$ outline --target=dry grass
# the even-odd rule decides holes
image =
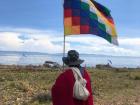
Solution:
[[[0,105],[51,105],[51,100],[50,91],[52,86],[60,72],[55,70],[54,71],[50,70],[42,71],[29,71],[25,70],[21,71],[0,70]],[[95,105],[140,105],[140,70],[130,70],[132,71],[124,70],[105,70],[89,69],[89,72],[91,76],[91,80],[93,89],[93,93],[95,102]]]

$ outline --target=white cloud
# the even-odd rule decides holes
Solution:
[[[26,49],[26,51],[39,52],[46,52],[50,53],[61,52],[62,50],[62,49],[61,45],[54,44],[48,39],[50,38],[45,38],[41,39],[43,38],[39,38],[36,40],[32,39],[24,41],[24,46],[23,44],[22,48],[25,52]]]
[[[22,45],[22,40],[18,38],[18,35],[20,34],[7,32],[3,32],[1,33],[0,34],[0,50],[9,50],[7,49],[12,50],[20,50],[20,48]]]
[[[13,31],[11,32],[1,32],[0,35],[0,50],[25,51],[39,52],[56,53],[62,53],[63,51],[63,37],[62,33],[53,31],[50,30],[46,31],[31,29],[13,29]],[[102,38],[96,36],[90,35],[85,35],[81,36],[70,36],[66,37],[66,51],[70,50],[71,49],[75,49],[79,51],[81,53],[100,54],[108,55],[131,56],[140,56],[140,38],[131,38],[119,38],[119,40],[120,46],[118,47],[108,43],[107,41]],[[18,36],[24,35],[25,34],[30,37],[25,40],[21,40],[23,39]],[[7,31],[9,30],[4,30]]]
[[[115,46],[111,44],[110,44],[105,40],[101,38],[96,37],[92,37],[86,38],[87,37],[84,37],[80,38],[75,38],[73,41],[73,38],[68,40],[72,40],[69,42],[73,43],[77,42],[85,44],[86,45],[79,46],[81,45],[76,45],[75,44],[74,49],[78,49],[80,52],[85,53],[91,53],[91,54],[93,53],[98,54],[113,55],[117,55],[122,56],[120,55],[127,56],[140,56],[140,48],[139,46],[140,38],[124,38],[126,39],[122,38],[124,39],[120,38],[119,40],[120,44],[120,46]],[[131,42],[133,43],[130,43]]]
[[[46,52],[50,53],[57,52],[62,52],[63,48],[62,49],[61,45],[55,44],[52,43],[50,39],[52,37],[50,36],[55,36],[56,34],[56,32],[49,31],[45,31],[29,29],[15,29],[11,32],[10,31],[6,32],[1,32],[0,35],[1,39],[0,37],[0,50],[17,51],[24,51],[41,52]],[[23,33],[24,31],[24,35],[25,34],[29,36],[29,39],[23,40],[18,36],[21,36]],[[5,31],[7,31],[6,29]]]

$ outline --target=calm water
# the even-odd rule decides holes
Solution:
[[[62,64],[62,55],[58,54],[52,54],[54,55],[46,54],[30,53],[19,53],[15,52],[17,53],[0,52],[0,64],[13,64],[26,65],[30,64],[37,65],[42,64],[47,60],[58,62],[60,64]],[[140,67],[140,57],[119,57],[121,56],[117,57],[113,56],[90,55],[84,55],[86,54],[82,55],[81,54],[81,59],[84,59],[85,61],[83,65],[90,66],[95,66],[97,64],[105,64],[110,63],[110,61],[112,62],[112,66],[117,67],[131,67],[133,68]]]

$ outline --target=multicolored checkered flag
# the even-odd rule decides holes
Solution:
[[[111,43],[117,45],[118,45],[117,36],[113,19],[110,14],[110,11],[104,6],[98,3],[94,0],[64,0],[64,34],[65,36],[70,35],[90,34],[96,35],[101,37],[105,39]]]

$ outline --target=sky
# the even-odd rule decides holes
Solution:
[[[35,52],[56,53],[63,53],[63,0],[0,0],[0,51],[26,51]],[[66,51],[71,49],[75,49],[81,53],[96,54],[110,55],[121,56],[140,56],[140,14],[139,15],[140,7],[139,9],[140,0],[134,0],[136,1],[130,0],[95,0],[102,4],[111,10],[111,14],[115,22],[117,32],[118,36],[119,46],[115,46],[109,43],[105,39],[101,38],[94,35],[86,35],[72,36],[66,37]]]

